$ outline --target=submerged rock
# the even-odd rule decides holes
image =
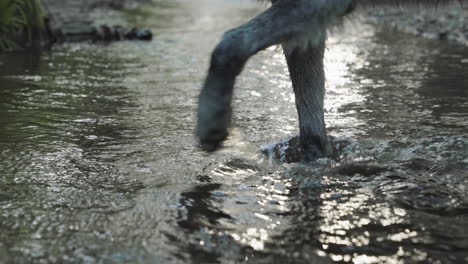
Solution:
[[[143,29],[133,28],[125,34],[126,39],[133,40],[135,39],[140,40],[151,40],[153,36],[151,31],[147,29]]]
[[[119,25],[112,25],[112,26],[104,24],[95,26],[88,22],[84,22],[80,23],[72,23],[63,25],[60,29],[51,30],[52,34],[55,39],[55,42],[68,42],[91,41],[103,41],[107,42],[111,41],[132,40],[143,40],[147,41],[152,40],[153,34],[149,29],[145,29],[133,28],[129,29]]]

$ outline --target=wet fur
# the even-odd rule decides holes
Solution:
[[[390,5],[395,6],[421,6],[434,7],[455,3],[462,3],[468,0],[272,0],[272,6],[255,18],[236,28],[227,31],[212,53],[210,65],[204,85],[199,96],[196,135],[199,139],[203,150],[212,151],[217,150],[224,139],[228,136],[228,129],[231,119],[231,100],[236,77],[242,70],[248,59],[258,52],[270,46],[281,44],[285,54],[296,99],[296,106],[299,118],[300,140],[306,160],[312,160],[330,154],[331,150],[326,134],[323,109],[325,79],[323,65],[323,59],[327,29],[338,23],[344,17],[353,11]]]

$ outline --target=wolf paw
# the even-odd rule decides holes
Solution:
[[[199,140],[200,144],[202,150],[209,152],[216,151],[220,147],[222,142],[227,138],[228,134],[227,128],[229,127],[232,113],[231,108],[222,104],[219,104],[219,102],[211,102],[213,101],[200,104],[198,114],[198,120],[196,134]]]

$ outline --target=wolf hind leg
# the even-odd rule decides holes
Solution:
[[[281,44],[284,50],[296,100],[296,105],[299,121],[300,136],[299,137],[305,161],[310,161],[331,154],[331,146],[328,140],[325,127],[324,116],[324,100],[325,78],[323,61],[325,46],[325,38],[317,45],[312,45],[307,42],[307,38],[288,41]],[[298,44],[302,41],[302,44]]]

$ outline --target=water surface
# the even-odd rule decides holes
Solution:
[[[271,48],[255,56],[248,64],[237,82],[233,131],[223,150],[212,154],[203,153],[197,147],[193,135],[196,100],[208,63],[210,52],[224,31],[260,13],[263,8],[247,1],[159,1],[140,12],[128,13],[128,19],[151,28],[155,34],[153,42],[122,42],[107,44],[66,44],[41,53],[13,53],[0,55],[0,263],[344,263],[468,263],[468,82],[466,78],[468,49],[448,43],[424,40],[375,28],[357,21],[330,36],[326,59],[327,76],[326,121],[338,153],[336,159],[322,159],[310,164],[288,164],[271,162],[258,151],[259,147],[297,134],[297,117],[285,60],[279,49]]]

